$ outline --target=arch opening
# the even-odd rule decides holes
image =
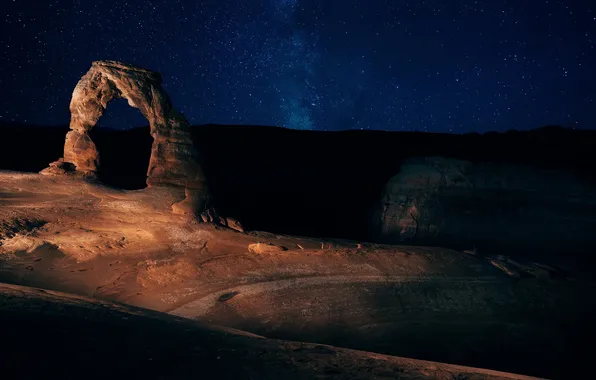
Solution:
[[[146,188],[147,173],[150,160],[153,141],[147,119],[143,116],[139,110],[129,105],[127,100],[123,98],[117,98],[112,100],[106,105],[106,109],[94,127],[90,130],[89,134],[95,145],[99,154],[100,163],[97,174],[99,180],[109,186],[127,190],[136,190]]]

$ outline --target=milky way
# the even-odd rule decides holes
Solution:
[[[360,1],[270,0],[262,1],[228,0],[117,1],[99,0],[34,1],[14,0],[2,4],[3,32],[0,36],[0,120],[47,124],[67,124],[69,117],[68,106],[73,87],[94,60],[113,59],[143,66],[163,73],[164,85],[175,105],[194,123],[278,125],[299,129],[333,130],[348,129],[414,130],[458,133],[527,129],[553,124],[584,128],[596,128],[596,9],[593,1],[513,0],[442,1],[376,0]],[[100,124],[124,129],[145,123],[135,111],[116,103],[102,119]]]
[[[272,75],[270,84],[277,94],[280,102],[281,118],[279,125],[299,129],[314,129],[316,125],[313,120],[313,108],[317,106],[319,98],[316,84],[317,80],[318,48],[316,44],[316,38],[313,33],[308,36],[303,28],[296,25],[296,12],[298,5],[298,0],[278,0],[271,3],[273,15],[273,28],[278,30],[274,32],[276,38],[266,47],[264,52],[267,62],[271,56],[275,57],[272,65],[263,64],[263,70],[269,70]]]

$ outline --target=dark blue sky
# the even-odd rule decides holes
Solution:
[[[193,123],[281,125],[301,129],[382,129],[464,133],[474,131],[528,129],[550,124],[596,128],[596,2],[588,0],[482,0],[472,1],[418,0],[327,0],[220,0],[118,1],[96,0],[6,0],[0,7],[3,26],[0,35],[0,120],[48,124],[68,124],[71,91],[93,60],[116,59],[162,72],[165,87],[175,105]],[[100,124],[120,128],[146,124],[138,113],[114,101]]]

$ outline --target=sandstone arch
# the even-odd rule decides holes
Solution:
[[[73,92],[70,107],[71,115],[70,130],[67,134],[64,149],[64,157],[60,162],[60,166],[74,168],[79,173],[86,176],[94,176],[100,166],[100,154],[88,133],[105,111],[108,103],[115,98],[125,98],[130,106],[137,108],[149,122],[151,135],[154,139],[146,179],[148,187],[162,185],[186,188],[187,203],[192,199],[193,208],[201,208],[208,195],[208,191],[203,172],[197,161],[197,155],[190,136],[190,125],[182,114],[173,108],[169,99],[162,87],[160,74],[146,69],[115,61],[97,61],[92,63],[90,70],[80,79]],[[183,208],[175,211],[186,212],[188,203]]]

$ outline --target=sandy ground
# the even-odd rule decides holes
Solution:
[[[193,222],[170,213],[170,205],[180,199],[180,194],[160,189],[124,192],[74,179],[0,171],[0,282],[37,287],[119,302],[206,322],[238,328],[271,338],[317,342],[376,352],[555,378],[568,378],[569,374],[584,371],[578,363],[585,354],[579,347],[593,338],[589,314],[596,310],[592,283],[574,274],[571,268],[554,268],[551,263],[520,261],[505,255],[484,258],[481,252],[460,252],[441,248],[375,245],[363,242],[311,239],[258,232],[241,233],[228,229]],[[263,252],[248,248],[257,242],[265,247],[284,247]]]

